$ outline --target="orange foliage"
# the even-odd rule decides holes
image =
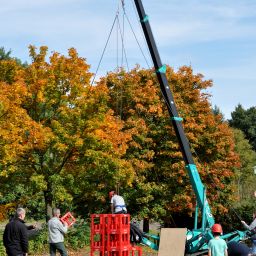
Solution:
[[[160,200],[164,209],[171,212],[192,211],[195,205],[195,197],[187,174],[174,130],[171,124],[170,118],[164,102],[163,102],[156,77],[151,70],[142,70],[138,67],[127,73],[122,70],[118,73],[110,73],[107,77],[107,84],[110,91],[110,98],[109,103],[115,114],[119,116],[125,121],[124,129],[130,132],[133,139],[129,144],[127,157],[133,159],[134,165],[137,175],[137,184],[133,184],[140,189],[147,183],[152,184],[152,190],[139,191],[142,197],[150,197],[146,192],[154,196],[151,204],[143,205],[145,212],[153,212],[153,207],[158,208],[160,202],[156,200],[157,194],[161,194],[162,201]],[[184,119],[183,124],[186,135],[191,145],[191,149],[201,177],[203,182],[207,187],[209,202],[214,200],[218,203],[213,206],[213,213],[217,208],[223,212],[227,211],[220,201],[216,200],[215,185],[226,193],[231,191],[230,183],[234,167],[239,166],[239,157],[234,151],[234,142],[231,130],[226,122],[222,121],[221,117],[213,114],[209,100],[210,95],[205,90],[213,85],[211,80],[204,80],[201,74],[194,75],[192,68],[183,66],[176,72],[167,66],[167,76],[180,116]],[[144,169],[138,166],[137,162],[143,162]],[[208,169],[203,168],[205,163]],[[215,184],[211,183],[213,179]]]
[[[55,52],[47,59],[47,47],[41,47],[38,52],[34,46],[29,47],[32,63],[15,73],[15,78],[12,84],[0,82],[0,115],[1,119],[0,136],[2,142],[0,165],[6,167],[1,169],[1,175],[8,176],[22,167],[22,176],[19,176],[26,184],[36,191],[45,193],[46,204],[52,206],[53,198],[58,201],[72,200],[72,189],[83,191],[83,195],[87,196],[85,190],[91,191],[95,183],[86,184],[88,179],[98,179],[99,189],[94,199],[102,198],[108,189],[103,175],[109,169],[110,177],[114,176],[120,182],[129,183],[133,176],[133,170],[128,160],[121,159],[127,149],[127,143],[130,139],[130,134],[122,131],[123,122],[115,118],[106,103],[108,96],[108,89],[104,83],[91,87],[90,80],[92,75],[89,71],[89,67],[84,58],[79,57],[75,49],[69,49],[67,57]],[[90,172],[89,178],[83,178],[83,183],[78,179]],[[114,178],[111,184],[107,185],[113,188]],[[75,182],[81,186],[72,186]]]
[[[54,52],[46,62],[47,47],[41,47],[38,53],[36,47],[30,47],[31,64],[23,68],[14,67],[9,81],[0,81],[0,141],[2,146],[0,152],[1,176],[7,176],[16,171],[22,162],[24,168],[23,173],[39,189],[53,193],[53,187],[57,185],[61,192],[55,194],[54,199],[62,201],[72,198],[72,190],[79,191],[86,200],[92,200],[91,205],[97,200],[101,202],[105,192],[117,182],[125,187],[133,186],[133,191],[127,194],[137,198],[131,200],[142,214],[157,217],[170,213],[181,212],[191,213],[195,204],[195,199],[174,129],[173,128],[153,70],[145,70],[137,67],[129,72],[121,70],[117,73],[110,73],[95,85],[90,85],[91,74],[84,58],[79,57],[75,49],[71,48],[67,57]],[[188,139],[203,183],[207,186],[208,198],[215,210],[222,212],[227,211],[220,197],[215,191],[215,185],[230,197],[232,175],[234,168],[239,166],[239,159],[234,150],[234,140],[228,124],[222,120],[221,116],[212,113],[209,95],[206,90],[213,85],[211,80],[205,80],[201,74],[193,74],[192,68],[183,66],[176,72],[167,66],[167,77],[180,115],[183,119],[183,126]],[[14,63],[2,66],[4,70]],[[77,181],[78,187],[72,185]]]
[[[16,205],[12,203],[8,203],[10,204],[2,205],[1,203],[0,208],[0,221],[5,221],[7,219],[8,215],[8,213],[14,212],[16,207]]]

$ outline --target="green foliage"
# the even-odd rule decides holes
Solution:
[[[1,229],[0,231],[0,238],[1,236],[0,243],[0,255],[6,255],[5,252],[5,248],[3,244],[3,238],[2,240],[3,235],[3,231]]]
[[[17,184],[15,187],[14,184],[15,183],[9,182],[2,185],[5,188],[2,188],[6,191],[10,191],[10,193],[4,195],[3,193],[0,199],[0,203],[3,204],[11,202],[18,202],[21,196],[27,193],[25,186],[22,184]]]
[[[45,202],[43,199],[43,192],[40,191],[30,196],[31,200],[27,200],[27,196],[25,202],[24,207],[26,207],[28,217],[37,221],[41,220],[45,213]]]
[[[253,221],[252,215],[255,210],[254,204],[255,206],[254,198],[249,201],[242,202],[238,205],[230,208],[228,214],[220,215],[216,215],[215,218],[216,223],[221,223],[223,227],[224,233],[233,232],[231,231],[237,230],[241,230],[241,231],[245,230],[241,223],[241,219],[242,220],[249,224]]]
[[[69,247],[70,247],[73,249],[79,249],[89,245],[90,243],[90,225],[83,219],[77,219],[76,223],[71,227],[67,235],[65,240]]]
[[[252,148],[252,147],[249,142],[245,137],[244,133],[240,130],[236,129],[234,129],[234,136],[236,144],[235,149],[235,151],[239,154],[240,158],[240,162],[241,164],[240,168],[236,168],[235,175],[234,185],[237,187],[238,203],[243,202],[244,204],[244,200],[251,201],[255,188],[256,179],[256,175],[254,173],[253,168],[256,164],[256,153]]]
[[[216,116],[221,116],[222,117],[222,121],[224,121],[224,117],[223,113],[222,113],[220,108],[216,105],[214,105],[214,107],[212,109],[213,114]]]
[[[250,142],[255,152],[256,150],[256,107],[252,107],[248,109],[247,110],[243,108],[241,104],[239,104],[231,114],[231,120],[229,120],[230,125],[235,128],[239,129],[243,131],[246,137],[246,139]]]
[[[0,47],[0,62],[2,60],[6,60],[11,59],[10,54],[11,56],[11,50],[7,51],[3,48],[5,47]]]
[[[48,250],[48,232],[47,227],[48,226],[44,225],[42,227],[34,236],[30,237],[29,242],[29,251],[35,253],[40,253],[45,252],[46,247]]]
[[[36,220],[41,220],[44,213],[45,208],[45,204],[43,199],[43,195],[42,191],[38,190],[33,190],[33,186],[31,186],[29,182],[24,182],[27,184],[23,184],[25,179],[21,180],[20,174],[16,173],[8,179],[2,177],[2,184],[0,188],[0,192],[2,196],[0,198],[0,203],[4,205],[11,203],[13,205],[12,210],[7,214],[9,217],[13,215],[15,211],[15,208],[20,207],[25,207],[27,211],[27,218],[32,218]]]

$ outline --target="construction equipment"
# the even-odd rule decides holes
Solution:
[[[200,254],[200,252],[204,253],[207,248],[208,241],[213,237],[212,235],[211,228],[215,223],[211,210],[206,197],[205,187],[202,182],[192,156],[191,150],[182,125],[182,118],[179,117],[172,93],[169,86],[166,75],[166,66],[162,64],[151,29],[148,16],[146,14],[141,0],[134,0],[136,7],[151,56],[152,58],[163,97],[166,103],[179,144],[185,163],[196,198],[198,207],[196,208],[194,230],[187,230],[186,243],[186,252],[189,256],[193,253]],[[222,238],[231,241],[239,241],[246,238],[246,232],[239,231],[235,231],[231,233],[223,235]],[[198,218],[198,208],[200,208],[202,215],[202,224],[201,228],[197,228]]]

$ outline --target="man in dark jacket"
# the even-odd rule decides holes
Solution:
[[[8,256],[27,256],[28,250],[28,234],[26,225],[24,224],[24,220],[26,212],[23,208],[18,208],[16,211],[15,218],[12,219],[6,226],[4,231],[3,240],[4,245],[6,249],[6,252]]]

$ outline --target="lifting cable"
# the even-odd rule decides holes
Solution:
[[[127,15],[126,16],[126,12],[124,12],[126,19],[134,36],[134,37],[139,48],[142,55],[143,56],[148,68],[150,69],[150,67],[148,63],[147,59],[144,53],[137,37],[135,33],[131,23]],[[138,17],[135,7],[135,4],[132,0],[134,11]],[[139,25],[140,29],[142,34],[143,35],[143,31],[140,24]],[[148,47],[145,48],[147,49],[149,55],[150,57],[150,53]],[[143,36],[144,40],[145,46],[146,44],[146,40],[144,36]],[[151,61],[152,66],[153,66],[153,62]]]
[[[122,1],[122,7],[123,11],[122,22],[123,20],[122,24],[123,38],[122,36],[123,43],[122,41],[124,47],[124,42],[125,22],[124,23],[125,19],[124,20],[125,16],[125,7],[124,0],[120,0]],[[121,61],[121,67],[123,64],[124,54],[125,56],[125,57],[127,65],[128,70],[129,70],[128,63],[126,55],[125,49],[123,46]]]
[[[122,20],[122,29],[121,27],[119,18],[118,16],[117,23],[117,63],[116,72],[119,72],[119,68],[121,68],[123,67],[123,61],[124,55],[126,61],[127,69],[129,72],[129,67],[126,55],[126,53],[124,45],[124,38],[125,34],[124,25],[124,11],[125,13],[124,5],[124,1],[121,1],[123,13]],[[117,95],[116,106],[116,113],[119,113],[119,118],[122,119],[123,103],[123,89],[121,85],[120,90],[120,95],[121,96]],[[120,67],[119,66],[118,59],[119,61],[118,52],[119,54],[118,43],[119,34],[120,32],[121,42],[121,60]],[[118,14],[119,12],[119,4],[118,6]],[[120,107],[119,104],[119,98],[120,100]]]
[[[92,86],[94,82],[100,66],[104,55],[109,41],[113,30],[115,24],[118,17],[118,14],[116,14],[116,15],[113,22],[111,29],[106,42],[102,53],[98,64],[94,75],[92,81],[90,85]]]
[[[129,72],[129,68],[126,51],[124,45],[124,16],[127,21],[134,37],[136,42],[145,61],[148,68],[150,68],[146,57],[144,53],[137,37],[135,33],[132,25],[129,19],[125,10],[125,1],[123,0],[117,0],[121,2],[121,6],[123,11],[123,16],[122,29],[121,27],[119,19],[119,5],[112,25],[106,42],[102,53],[98,64],[90,86],[92,86],[94,83],[97,75],[107,47],[115,25],[117,22],[117,35],[119,32],[121,39],[122,50],[121,57],[121,63],[122,67],[125,58],[126,65]],[[118,60],[118,48],[117,51],[117,69],[119,65]],[[117,49],[119,43],[118,38],[118,34],[117,37]],[[139,26],[141,30],[142,30],[141,26]],[[143,36],[144,40],[146,39]],[[134,2],[133,5],[134,7]],[[148,51],[149,53],[149,48]]]
[[[119,63],[118,62],[119,58],[118,54],[119,56],[119,39],[118,35],[119,31],[119,3],[118,1],[117,10],[117,18],[116,33],[116,70],[118,70]]]
[[[126,51],[124,45],[124,13],[123,16],[122,29],[120,23],[119,18],[117,18],[117,30],[120,34],[122,47],[121,56],[121,62],[120,67],[124,66],[123,65],[123,59],[125,58],[127,69],[129,71],[128,59],[127,58]],[[117,51],[117,71],[119,67],[118,62],[118,48]],[[117,42],[118,40],[118,32],[117,34]],[[123,9],[124,11],[124,6]]]
[[[118,0],[118,4],[117,9],[114,20],[113,22],[107,39],[102,53],[99,62],[97,66],[96,71],[90,84],[88,95],[89,97],[91,87],[93,86],[97,75],[109,42],[115,26],[116,24],[116,71],[118,72],[119,68],[121,68],[124,66],[124,62],[129,73],[129,67],[125,46],[125,42],[124,38],[125,34],[125,20],[128,22],[129,26],[137,44],[140,51],[148,68],[150,69],[147,59],[144,53],[137,37],[135,33],[132,25],[127,15],[125,8],[125,1],[123,0]],[[122,117],[122,96],[123,92],[121,87],[120,97],[121,99],[120,106],[118,106],[118,101],[117,104],[117,114],[119,111],[119,115],[121,119]],[[119,64],[119,62],[119,43],[121,46],[121,59]],[[120,23],[120,5],[121,3],[122,15],[122,20]],[[133,6],[135,11],[135,5],[133,1]],[[143,33],[143,32],[141,27],[139,23],[139,27]],[[146,48],[149,53],[149,50],[146,46]],[[144,36],[144,41],[146,41]],[[120,38],[120,43],[119,40],[119,36]]]
[[[124,23],[125,10],[124,1],[122,0],[121,1],[123,13],[122,20],[122,28],[121,26],[119,18],[119,14],[117,20],[117,37],[116,35],[117,41],[117,47],[116,51],[117,61],[117,72],[119,69],[119,67],[123,68],[123,59],[125,58],[127,69],[129,72],[129,67],[127,57],[125,48],[124,43],[125,28]],[[121,57],[120,66],[119,63],[119,35],[120,33],[121,43]],[[119,13],[119,4],[118,6],[118,15]]]

